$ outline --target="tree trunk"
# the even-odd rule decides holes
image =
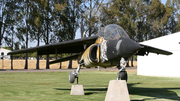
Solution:
[[[13,55],[11,55],[11,70],[13,70]],[[13,51],[13,43],[14,45],[13,40],[13,32],[12,35],[12,40],[11,38],[12,44],[12,46],[11,49],[12,47],[11,51]]]
[[[37,58],[36,69],[39,69],[39,56],[37,51]]]
[[[70,60],[69,63],[68,69],[72,69],[72,60]]]
[[[60,65],[59,69],[61,69],[61,67],[62,63],[60,61]],[[60,58],[62,58],[62,54],[61,53]]]
[[[11,55],[11,70],[13,70],[13,55]]]
[[[91,20],[92,14],[91,16],[92,10],[92,0],[90,0],[90,15],[89,28],[89,36],[91,36]]]
[[[28,69],[28,53],[26,53],[25,62],[25,68],[23,69]]]
[[[130,67],[129,64],[129,60],[128,58],[126,65],[126,67]]]
[[[60,65],[59,69],[61,69],[61,67],[62,63],[60,61]]]
[[[26,50],[28,47],[28,29],[29,31],[28,26],[28,22],[29,18],[28,20],[29,16],[29,11],[28,13],[29,7],[27,5],[27,9],[26,22]],[[25,66],[24,70],[25,69],[28,69],[28,53],[26,53]]]
[[[2,42],[2,35],[1,30],[2,26],[1,17],[0,18],[0,47],[2,44],[1,40]]]
[[[69,63],[68,69],[72,69],[72,60],[70,60]],[[72,57],[72,52],[71,55]]]
[[[37,58],[36,69],[39,69],[39,59],[38,50],[37,52]],[[38,34],[38,45],[36,46],[39,46],[39,31]],[[38,30],[39,30],[39,29],[38,28]]]
[[[132,55],[131,63],[131,67],[135,67],[133,65],[133,57]]]
[[[46,57],[46,69],[50,69],[49,66],[49,53]]]
[[[26,23],[26,50],[28,47],[28,29],[27,20]],[[28,53],[26,53],[25,62],[25,68],[23,69],[28,69]]]
[[[48,18],[47,21],[47,35],[46,39],[47,37],[46,42],[47,40],[46,45],[50,44],[49,43],[49,31],[48,33],[49,29],[49,16],[48,16],[49,10],[47,12],[47,18]],[[50,69],[49,66],[49,54],[45,57],[47,57],[46,60],[46,69]],[[49,7],[49,0],[48,1],[48,9]]]

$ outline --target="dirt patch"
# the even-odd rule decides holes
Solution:
[[[13,69],[24,69],[25,64],[25,60],[13,60]],[[3,65],[3,69],[11,69],[11,60],[3,60],[3,63],[2,60],[0,60],[0,69],[2,69],[2,65]],[[37,60],[28,60],[28,69],[36,69],[36,64]],[[40,60],[39,63],[39,68],[42,69],[46,69],[46,60]],[[58,63],[50,65],[50,69],[59,69],[60,67],[60,63]],[[69,64],[69,61],[65,61],[67,62],[62,62],[61,68],[63,69],[67,69]],[[72,68],[77,68],[78,66],[78,65],[77,61],[73,60],[72,63],[72,65],[73,63]],[[137,66],[137,62],[135,60],[133,63],[135,67]],[[132,62],[128,63],[131,64],[131,63]]]
[[[13,60],[13,69],[24,69],[25,64],[25,60]],[[36,64],[37,60],[28,60],[28,69],[36,69]],[[11,60],[3,60],[3,69],[11,69]],[[39,63],[39,68],[42,69],[46,69],[46,60],[40,60]],[[60,63],[58,63],[50,65],[50,69],[59,69],[60,67]],[[69,62],[70,61],[65,61],[67,62],[62,62],[61,68],[64,69],[68,68]],[[77,65],[78,67],[77,61],[73,61],[73,63],[71,64],[73,64],[72,68],[77,68]],[[0,69],[2,69],[2,60],[0,60]]]

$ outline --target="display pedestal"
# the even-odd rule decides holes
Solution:
[[[127,84],[125,80],[111,80],[109,83],[108,90],[106,94],[106,96],[105,101],[130,101],[129,92],[128,91]]]
[[[84,95],[84,92],[83,85],[72,85],[71,90],[70,96],[71,95]]]

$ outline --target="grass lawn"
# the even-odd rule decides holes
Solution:
[[[68,78],[69,72],[45,72],[39,73],[35,72],[31,73],[0,73],[0,100],[3,101],[38,101],[93,101],[104,101],[106,94],[107,88],[110,80],[112,80],[116,79],[116,76],[117,72],[111,72],[99,71],[89,72],[81,71],[79,77],[79,83],[83,85],[84,87],[85,95],[83,96],[76,96],[70,95],[71,85],[73,84],[70,84]],[[131,72],[127,74],[129,75],[127,85],[128,83],[128,87],[131,101],[152,101],[156,100],[161,101],[167,100],[168,101],[180,101],[180,78],[157,77],[137,76],[136,73],[131,73]]]

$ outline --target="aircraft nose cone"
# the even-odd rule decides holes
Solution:
[[[119,40],[117,43],[117,47],[119,42],[120,43],[118,48],[117,49],[118,53],[119,51],[120,56],[128,58],[137,52],[141,47],[139,44],[134,41],[130,39],[122,39],[124,40]]]
[[[138,43],[132,40],[129,40],[127,43],[126,47],[129,52],[130,53],[134,53],[138,51],[141,47]]]

